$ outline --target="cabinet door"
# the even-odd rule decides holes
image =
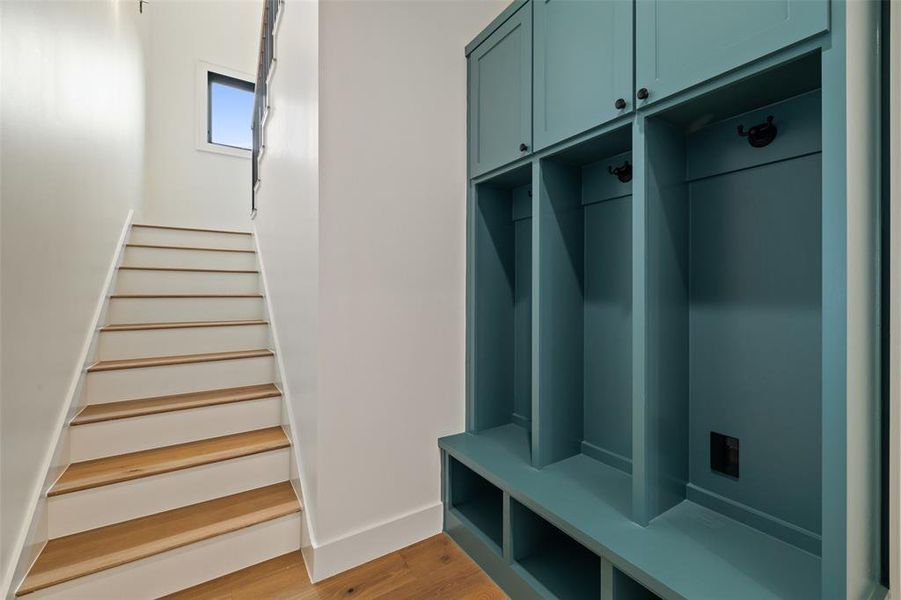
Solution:
[[[603,123],[632,110],[633,28],[633,0],[535,0],[534,5],[534,142],[537,150]],[[617,100],[621,100],[622,109],[617,107]]]
[[[689,0],[636,0],[636,89],[648,89],[647,100],[638,100],[639,107],[709,79],[828,29],[829,25],[829,0],[735,0],[731,1]]]
[[[532,6],[529,2],[507,20],[470,54],[469,63],[470,98],[469,103],[470,135],[470,166],[472,175],[477,175],[503,165],[531,152],[531,130],[532,44]]]

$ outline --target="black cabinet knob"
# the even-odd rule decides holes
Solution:
[[[638,90],[636,95],[638,99],[643,100],[647,99],[649,96],[649,91],[645,88],[641,88]]]
[[[520,152],[524,152],[528,150],[528,146],[524,143],[519,144],[519,148]]]
[[[621,110],[625,108],[626,107],[626,103],[625,99],[621,98],[619,98],[615,101],[614,105],[617,110]]]

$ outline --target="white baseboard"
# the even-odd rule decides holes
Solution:
[[[441,501],[436,503],[358,531],[354,532],[312,548],[304,549],[304,556],[311,579],[315,583],[430,537],[440,532],[442,528],[443,511]]]

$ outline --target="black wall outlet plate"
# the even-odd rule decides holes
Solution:
[[[710,459],[711,469],[715,472],[720,473],[735,478],[739,478],[739,439],[715,432],[710,432]]]

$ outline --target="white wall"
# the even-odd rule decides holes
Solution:
[[[465,118],[466,65],[463,48],[502,8],[501,4],[482,2],[407,1],[373,2],[364,1],[323,2],[320,14],[320,181],[321,325],[320,358],[318,534],[323,545],[361,529],[420,510],[431,510],[433,534],[441,528],[438,436],[461,431],[464,424],[464,308],[466,171]]]
[[[145,209],[138,220],[156,224],[190,225],[248,230],[250,206],[250,159],[202,151],[195,148],[197,120],[195,111],[197,62],[203,61],[255,76],[263,0],[218,0],[214,1],[154,0],[145,6],[145,15],[151,20],[148,56],[147,180]]]
[[[277,41],[277,67],[269,90],[271,111],[267,119],[266,149],[260,172],[261,182],[257,198],[257,216],[253,223],[267,287],[266,294],[274,336],[278,338],[277,358],[283,368],[281,386],[290,407],[296,454],[303,458],[299,462],[308,532],[313,535],[311,517],[316,512],[317,406],[316,384],[317,360],[319,189],[319,124],[318,1],[291,1],[283,11]]]
[[[88,2],[0,2],[0,33],[2,60],[0,67],[0,161],[3,171],[0,181],[0,295],[2,338],[0,342],[0,391],[2,416],[0,442],[0,591],[9,580],[16,549],[24,538],[32,503],[45,476],[44,465],[56,440],[70,386],[81,367],[78,360],[120,232],[129,210],[140,205],[143,185],[144,103],[142,28],[135,2],[96,1]]]
[[[301,72],[309,66],[296,55],[315,52],[315,48],[290,46],[305,19],[292,20],[305,4],[289,1],[279,33],[273,107],[257,225],[273,310],[301,435],[307,509],[312,515],[316,560],[313,577],[320,578],[440,531],[441,523],[438,437],[463,430],[464,378],[465,168],[466,44],[503,8],[504,2],[413,1],[326,1],[319,3],[319,115],[318,260],[316,256],[316,151],[302,129],[287,130],[279,119],[295,120],[282,112],[310,117],[316,106],[314,85]],[[318,299],[313,297],[314,263],[318,261]],[[275,150],[277,136],[298,147]],[[290,78],[300,87],[295,90],[280,88]],[[284,177],[282,185],[272,186],[276,171]]]

